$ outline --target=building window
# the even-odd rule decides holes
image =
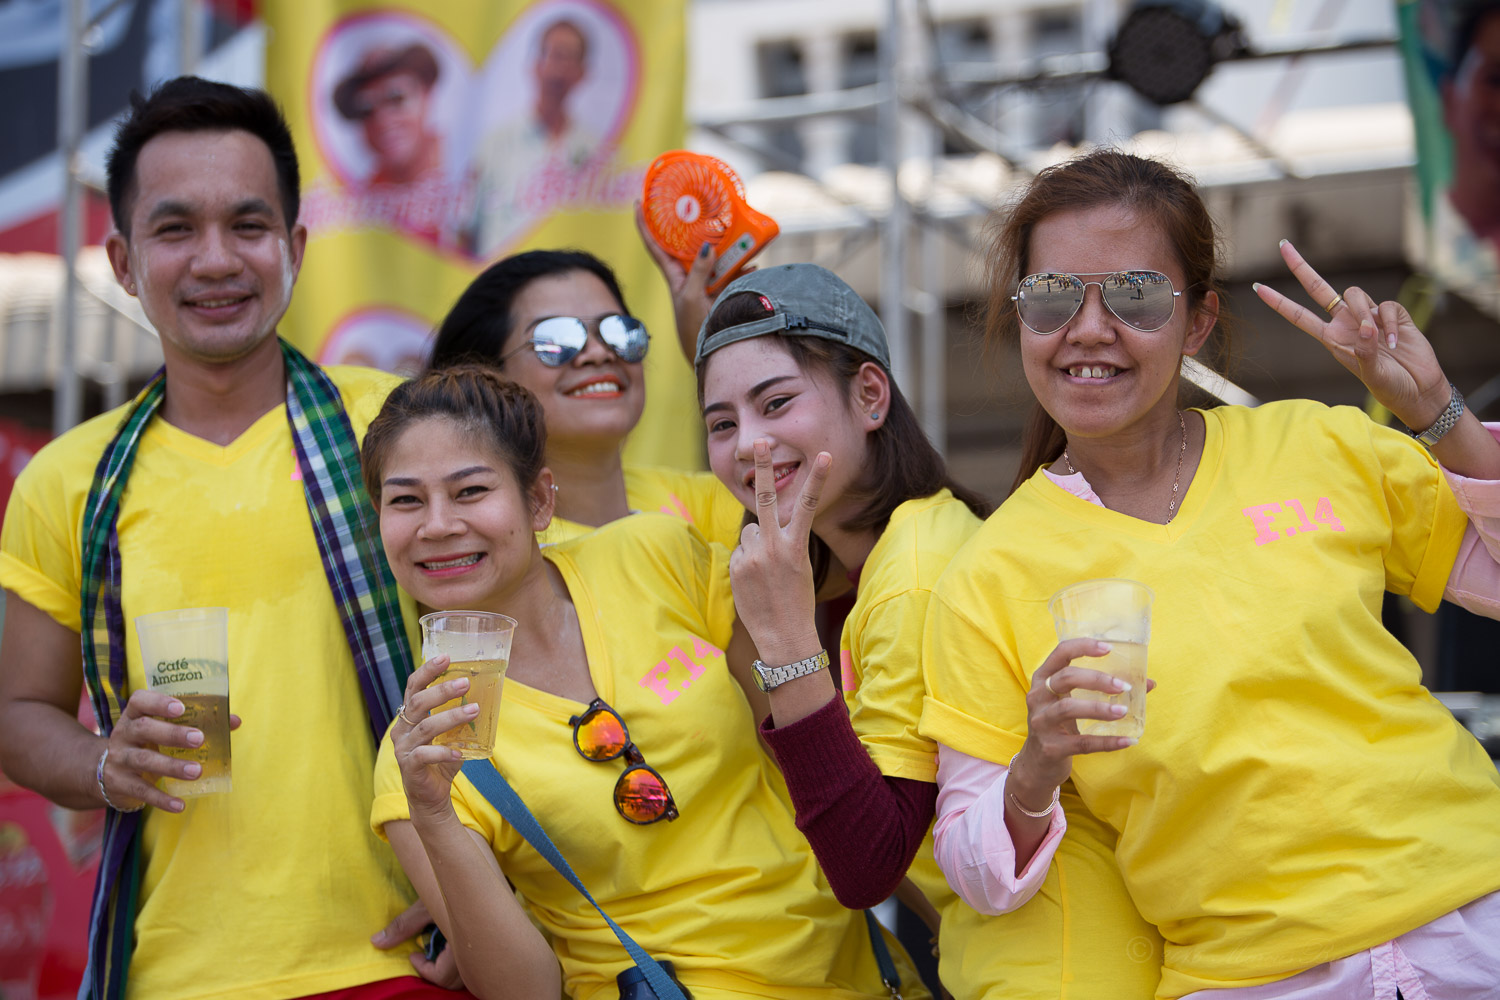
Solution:
[[[966,20],[942,23],[936,26],[936,40],[937,78],[941,79],[942,67],[952,64],[992,64],[995,60],[989,27],[984,21]],[[980,120],[991,120],[992,94],[987,88],[976,93],[954,88],[948,96],[961,108]],[[973,152],[969,146],[943,137],[943,155],[967,154]]]
[[[1032,138],[1035,145],[1045,147],[1058,142],[1076,145],[1085,137],[1084,105],[1088,91],[1085,83],[1074,82],[1063,84],[1043,84],[1036,93],[1035,130]],[[1031,53],[1039,60],[1052,55],[1079,53],[1084,50],[1081,11],[1066,9],[1054,9],[1037,13],[1033,23]]]
[[[758,63],[760,82],[761,97],[782,97],[806,94],[808,90],[803,50],[799,43],[789,40],[763,43],[758,46]],[[765,143],[800,167],[805,153],[800,135],[794,123],[764,126],[762,137]],[[769,169],[785,169],[792,164],[785,161],[777,162],[766,162]]]
[[[846,37],[843,43],[841,86],[846,89],[874,84],[879,80],[879,57],[878,40],[876,34],[860,34]],[[855,117],[850,131],[848,157],[849,162],[869,165],[879,163],[880,147],[875,113],[872,109],[868,114]]]

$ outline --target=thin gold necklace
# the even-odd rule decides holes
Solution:
[[[1177,410],[1181,434],[1181,443],[1176,470],[1172,487],[1172,495],[1168,507],[1168,517],[1166,523],[1170,523],[1174,519],[1177,506],[1181,472],[1187,444],[1185,422],[1182,412]],[[1070,460],[1066,447],[1061,456],[1070,475],[1077,473]]]

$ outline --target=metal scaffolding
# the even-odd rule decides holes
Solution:
[[[996,156],[1012,169],[1024,173],[1031,153],[1000,127],[965,108],[958,97],[1006,88],[1035,88],[1108,79],[1111,57],[1100,51],[1048,57],[1018,73],[1001,73],[990,63],[944,65],[938,51],[938,27],[927,0],[887,0],[879,38],[878,81],[872,85],[797,96],[761,99],[731,115],[699,118],[691,124],[746,150],[770,167],[808,176],[826,196],[846,206],[856,221],[845,233],[844,246],[853,247],[877,233],[880,239],[880,312],[889,338],[895,378],[918,396],[913,402],[924,429],[940,450],[944,447],[945,362],[949,343],[939,255],[945,238],[973,251],[973,229],[964,218],[941,216],[932,208],[944,143]],[[76,262],[82,242],[85,187],[77,154],[87,123],[87,81],[90,38],[124,0],[113,0],[89,18],[87,0],[64,0],[66,39],[59,65],[59,144],[65,166],[59,242],[66,272],[59,311],[58,361],[53,428],[58,434],[77,423],[81,415]],[[880,158],[888,199],[884,212],[872,211],[813,175],[794,157],[756,137],[755,127],[872,114],[876,116]],[[1259,51],[1246,44],[1217,61],[1315,56],[1394,46],[1393,38],[1365,38]],[[203,57],[204,0],[180,0],[181,72],[191,72]],[[1285,177],[1296,178],[1296,171],[1256,136],[1227,122],[1210,108],[1189,100],[1187,104],[1210,120],[1232,127]],[[903,175],[928,179],[922,192],[903,184]],[[987,215],[992,207],[973,199],[968,216]],[[1212,374],[1185,372],[1195,382]]]
[[[879,79],[872,85],[784,97],[763,98],[730,114],[698,117],[692,124],[757,157],[766,166],[808,177],[828,199],[844,205],[858,221],[846,232],[845,247],[878,233],[880,244],[880,313],[890,344],[894,377],[911,393],[924,430],[941,452],[945,445],[945,367],[949,336],[938,254],[945,237],[973,252],[975,231],[963,218],[939,217],[932,206],[944,141],[965,150],[993,154],[1013,170],[1025,175],[1032,154],[1000,127],[965,108],[956,97],[1007,88],[1038,88],[1111,79],[1111,54],[1086,52],[1044,58],[1019,73],[999,73],[993,64],[943,64],[938,49],[937,25],[928,0],[886,0],[884,20],[879,36]],[[884,213],[871,211],[816,176],[795,157],[759,138],[757,127],[793,124],[831,117],[866,116],[876,114],[881,168],[889,200]],[[1398,40],[1383,36],[1257,49],[1236,34],[1232,46],[1217,38],[1219,62],[1312,57],[1394,47]],[[1209,121],[1229,128],[1270,163],[1277,176],[1298,180],[1297,169],[1251,132],[1227,120],[1214,109],[1190,97],[1182,103]],[[1215,396],[1230,402],[1255,402],[1252,396],[1195,362],[1184,366],[1184,377]],[[914,193],[901,174],[927,177],[925,190]],[[973,201],[968,216],[988,216],[993,206]],[[1238,26],[1226,18],[1225,34]],[[919,377],[914,384],[909,377],[919,367]]]

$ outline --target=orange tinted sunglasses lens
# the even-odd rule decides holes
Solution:
[[[674,820],[679,815],[665,781],[658,772],[645,763],[640,751],[631,740],[626,726],[618,714],[600,699],[596,698],[582,715],[570,717],[575,747],[582,757],[592,762],[606,762],[624,756],[627,766],[617,781],[613,794],[614,805],[622,817],[633,824],[646,825],[663,819]]]
[[[658,774],[647,766],[637,765],[623,773],[614,790],[614,801],[617,809],[624,818],[635,824],[648,824],[664,818],[669,820],[677,818],[677,811],[665,783]]]
[[[612,712],[605,710],[594,710],[586,715],[575,727],[575,744],[580,754],[592,761],[607,761],[620,756],[629,739],[622,721]]]

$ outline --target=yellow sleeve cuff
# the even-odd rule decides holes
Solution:
[[[409,805],[404,792],[380,794],[374,798],[371,811],[371,828],[383,840],[388,840],[384,828],[387,823],[411,819]]]
[[[8,553],[0,552],[0,586],[47,614],[60,624],[74,632],[81,632],[80,594],[76,591],[68,592],[54,581]]]
[[[999,763],[1008,762],[1015,753],[1019,752],[1026,737],[993,727],[928,696],[924,700],[919,730],[922,735],[966,754]]]
[[[935,783],[937,778],[937,764],[935,755],[915,753],[881,745],[881,743],[863,739],[861,741],[882,775],[931,783]]]
[[[1440,480],[1432,533],[1410,593],[1411,601],[1429,614],[1435,611],[1441,602],[1468,524],[1467,519],[1446,482]]]

